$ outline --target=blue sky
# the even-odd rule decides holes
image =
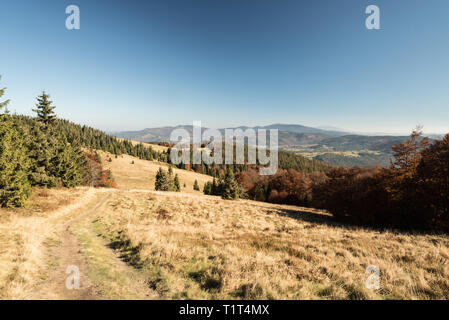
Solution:
[[[330,125],[354,131],[404,133],[421,123],[427,132],[449,132],[449,1],[387,0],[190,0],[124,1],[44,0],[38,1],[2,0],[0,6],[0,73],[3,77],[0,84],[7,87],[6,97],[11,99],[10,110],[30,115],[38,94],[44,89],[51,95],[60,117],[109,131],[132,130],[169,125],[191,124],[193,120],[201,120],[204,126],[217,127],[279,123],[293,123],[314,126]],[[71,4],[79,5],[81,13],[81,29],[69,31],[65,27],[65,7]],[[380,7],[381,30],[366,30],[365,25],[365,9],[370,3]]]

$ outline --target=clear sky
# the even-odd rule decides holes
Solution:
[[[170,125],[191,124],[193,120],[201,120],[204,126],[217,127],[279,123],[292,123],[313,126],[334,126],[354,131],[404,133],[418,124],[424,125],[426,132],[449,132],[449,1],[445,0],[268,0],[149,0],[145,1],[53,0],[28,1],[16,0],[0,0],[0,73],[3,77],[0,84],[7,87],[6,97],[12,100],[9,110],[29,115],[38,94],[44,89],[51,95],[60,117],[108,131],[131,130]],[[65,7],[72,4],[79,5],[81,16],[81,29],[69,31],[65,26]],[[380,30],[367,30],[365,26],[365,9],[370,3],[380,7]]]

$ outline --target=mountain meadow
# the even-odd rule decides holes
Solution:
[[[279,170],[272,176],[260,176],[261,164],[172,164],[170,160],[171,145],[164,138],[172,128],[164,130],[110,135],[98,130],[57,118],[57,110],[46,91],[37,97],[34,117],[12,114],[7,109],[8,101],[0,100],[0,299],[449,299],[449,134],[440,139],[425,138],[419,127],[408,137],[379,137],[355,136],[342,132],[297,126],[273,125],[281,128],[280,139],[288,151],[279,151]],[[82,279],[80,290],[71,290],[66,286],[67,266],[77,267]],[[379,269],[380,287],[374,288],[366,285],[370,265]],[[304,148],[307,157],[295,151],[294,146]],[[358,158],[356,167],[344,159]],[[377,165],[365,166],[370,156]]]

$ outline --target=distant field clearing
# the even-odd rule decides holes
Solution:
[[[155,176],[160,166],[165,170],[168,170],[168,164],[159,162],[143,160],[127,155],[122,155],[115,158],[115,156],[104,152],[99,151],[100,156],[101,155],[103,164],[106,169],[110,169],[120,189],[141,189],[154,190]],[[173,172],[179,176],[182,192],[201,194],[204,183],[208,181],[212,181],[212,177],[191,171],[174,168]],[[197,191],[193,190],[193,185],[195,180],[197,180],[200,187],[201,191]],[[108,162],[110,158],[113,162]],[[187,187],[183,187],[185,183]]]

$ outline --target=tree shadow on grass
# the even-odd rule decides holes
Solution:
[[[276,214],[281,216],[290,218],[304,222],[308,223],[344,228],[346,229],[355,227],[354,225],[346,224],[333,220],[335,219],[330,215],[317,212],[309,211],[300,208],[296,209],[291,209],[282,208],[271,211]]]
[[[271,213],[308,223],[349,230],[358,230],[362,229],[367,231],[378,232],[389,232],[404,235],[432,235],[434,236],[445,235],[444,233],[434,232],[428,232],[420,230],[414,230],[402,229],[383,227],[379,227],[356,223],[349,221],[338,221],[333,216],[328,213],[322,212],[316,209],[310,208],[304,208],[298,207],[298,209],[277,208],[276,210],[271,210]]]

